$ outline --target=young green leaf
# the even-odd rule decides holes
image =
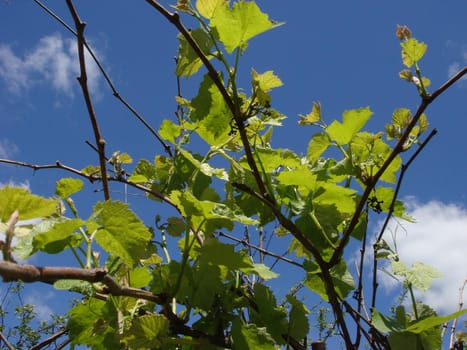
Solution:
[[[252,73],[253,85],[257,86],[258,88],[267,93],[268,92],[272,89],[276,87],[279,87],[283,85],[282,81],[272,72],[274,71],[267,71],[263,73],[258,73],[253,69],[252,68]]]
[[[14,211],[18,209],[19,215],[19,220],[24,220],[47,217],[56,213],[57,209],[56,208],[57,203],[55,199],[48,199],[32,194],[27,190],[23,188],[6,186],[0,189],[0,222],[7,222]]]
[[[75,193],[81,191],[84,185],[82,180],[73,178],[63,178],[56,182],[56,189],[55,191],[56,195],[63,199],[66,199]]]
[[[299,125],[312,125],[321,120],[321,106],[319,102],[313,102],[312,109],[312,111],[306,115],[300,115]]]
[[[307,316],[310,312],[307,307],[294,296],[289,294],[286,298],[291,307],[289,314],[289,326],[288,335],[296,339],[303,339],[308,334],[309,330],[309,325],[308,316]]]
[[[428,330],[434,327],[439,326],[447,322],[457,318],[467,313],[467,308],[444,316],[431,316],[411,324],[406,330],[415,333],[420,333],[424,331]]]
[[[230,271],[243,270],[249,271],[254,268],[254,267],[250,259],[244,254],[240,252],[236,252],[233,245],[221,243],[214,239],[210,239],[212,240],[207,240],[205,245],[197,249],[199,252],[199,257],[200,261],[216,265],[223,266],[227,267]]]
[[[425,53],[427,49],[427,45],[424,43],[419,41],[414,38],[411,38],[401,43],[402,51],[402,58],[404,65],[410,68],[422,58]]]
[[[152,234],[139,218],[130,210],[126,204],[116,201],[108,201],[95,204],[94,211],[95,220],[100,226],[95,237],[98,244],[105,250],[110,253],[118,256],[125,260],[128,265],[132,266],[137,263],[140,259],[149,256],[148,244],[152,237]]]
[[[435,269],[422,263],[418,262],[414,263],[410,268],[406,266],[403,262],[399,261],[392,261],[391,266],[394,274],[404,277],[411,284],[415,287],[423,291],[427,291],[431,285],[433,280],[441,276],[441,273]]]
[[[331,142],[328,136],[324,133],[319,133],[314,135],[313,135],[308,145],[307,152],[307,159],[314,163],[318,160],[321,155],[328,149],[331,143]]]
[[[286,308],[277,305],[275,296],[269,287],[259,283],[254,284],[254,290],[255,302],[257,306],[257,310],[252,311],[252,321],[261,326],[265,326],[268,332],[278,344],[284,344],[283,335],[287,334],[288,326]]]
[[[205,75],[199,89],[198,94],[192,101],[192,105],[193,109],[189,115],[193,123],[185,123],[186,128],[194,131],[211,146],[217,146],[225,143],[229,139],[230,129],[231,113],[223,97],[208,75]]]
[[[174,124],[171,120],[165,119],[162,123],[159,130],[159,133],[161,137],[170,142],[175,144],[176,142],[176,138],[179,137],[181,130],[180,126],[176,124]]]
[[[203,64],[197,53],[182,34],[178,34],[179,45],[178,58],[176,68],[176,72],[177,76],[190,76],[196,73]],[[190,32],[192,37],[203,53],[208,59],[212,59],[213,57],[210,53],[213,43],[209,35],[201,28],[198,28]]]
[[[228,5],[228,1],[224,0],[197,0],[195,5],[198,12],[204,17],[208,19],[211,19],[214,15],[216,11],[219,7],[227,7]]]
[[[39,250],[51,254],[59,253],[71,246],[78,246],[82,240],[82,236],[76,232],[81,227],[86,223],[80,219],[73,219],[55,224],[51,229],[46,232],[40,233],[33,237],[33,253]]]
[[[147,268],[143,267],[140,267],[130,270],[129,275],[129,282],[131,287],[136,288],[143,288],[147,286],[148,286],[152,279],[152,275],[151,273]]]
[[[228,53],[232,53],[234,49],[239,48],[245,49],[250,39],[261,33],[271,29],[278,25],[269,19],[268,16],[259,9],[255,2],[238,1],[234,3],[232,8],[225,6],[218,6],[211,20],[211,26],[215,28],[219,36],[220,41],[224,44],[225,48]]]
[[[237,317],[232,323],[232,337],[235,349],[256,349],[271,350],[275,350],[274,341],[271,336],[264,327],[258,327],[254,324],[248,324],[244,323],[241,319]]]
[[[369,107],[356,110],[345,111],[343,114],[343,122],[341,123],[336,120],[331,123],[326,129],[327,132],[331,139],[335,141],[339,145],[344,145],[349,143],[352,138],[366,123],[373,114]]]

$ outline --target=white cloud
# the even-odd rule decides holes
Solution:
[[[5,186],[16,187],[20,187],[25,189],[30,190],[30,184],[28,180],[26,180],[23,182],[17,182],[13,180],[9,180],[8,182],[0,182],[0,188],[4,187]]]
[[[416,223],[400,222],[393,225],[390,231],[396,234],[397,250],[401,261],[409,266],[416,262],[421,262],[434,268],[441,272],[442,277],[435,279],[430,289],[426,292],[417,291],[416,297],[432,307],[442,313],[453,312],[458,308],[459,289],[467,276],[467,209],[454,204],[447,204],[435,201],[422,204],[408,200],[408,211],[417,221]],[[391,285],[390,280],[383,281],[387,286]],[[386,232],[387,241],[391,240]]]
[[[452,77],[455,74],[460,71],[460,69],[464,67],[467,63],[467,46],[455,42],[449,41],[447,43],[447,47],[451,49],[455,49],[456,53],[456,56],[461,58],[451,63],[448,67],[448,78]],[[467,76],[464,75],[461,79],[462,80],[466,80]],[[460,55],[459,53],[460,50]]]
[[[11,158],[18,153],[18,148],[15,143],[14,143],[8,139],[0,139],[0,158],[9,159]]]
[[[76,41],[69,39],[63,39],[60,34],[53,34],[40,39],[36,46],[22,57],[14,52],[9,45],[0,44],[0,76],[4,81],[8,90],[12,93],[18,94],[28,90],[35,85],[50,84],[57,91],[65,94],[69,96],[73,96],[73,87],[78,85],[75,78],[79,75],[79,67]],[[92,93],[97,93],[99,85],[99,72],[97,67],[89,55],[86,55],[86,61],[89,87]]]
[[[54,312],[48,304],[54,304],[51,302],[57,298],[53,292],[49,291],[40,293],[35,291],[31,291],[28,288],[28,292],[24,298],[24,302],[31,305],[34,305],[34,310],[37,314],[39,320],[43,321],[47,321]]]

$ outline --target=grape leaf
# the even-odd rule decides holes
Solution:
[[[19,220],[25,220],[46,217],[56,213],[56,206],[57,204],[55,199],[47,199],[30,193],[27,189],[16,187],[4,186],[6,187],[0,188],[0,221],[7,222],[14,211],[18,209],[19,215]]]
[[[220,7],[225,7],[228,5],[228,1],[224,0],[197,0],[196,3],[196,8],[200,14],[204,17],[208,19],[211,19],[214,15],[216,10]]]
[[[110,253],[118,256],[125,260],[128,265],[132,266],[138,262],[140,258],[146,257],[150,255],[148,251],[148,244],[152,237],[152,234],[139,218],[130,210],[126,204],[116,201],[98,202],[94,208],[94,214],[96,222],[100,225],[95,237],[98,244],[105,250]]]
[[[328,136],[323,133],[314,134],[310,141],[307,150],[307,158],[314,163],[318,160],[321,155],[327,150],[331,143]]]
[[[176,72],[177,76],[190,76],[196,73],[203,64],[197,53],[182,34],[178,34],[179,45],[178,58],[176,68]],[[206,32],[202,28],[198,28],[190,32],[192,37],[203,53],[208,59],[212,59],[214,57],[209,54],[213,44],[212,40]]]
[[[339,145],[344,145],[349,143],[352,138],[366,123],[369,119],[373,113],[371,111],[369,107],[353,110],[343,112],[343,121],[342,123],[336,120],[331,123],[326,129],[327,132],[331,139],[335,141]]]
[[[56,192],[55,190],[56,195],[63,199],[67,199],[69,197],[73,194],[80,191],[83,187],[83,181],[79,179],[71,178],[63,178],[56,182]]]
[[[172,142],[170,143],[175,143],[177,138],[180,134],[181,129],[179,125],[175,124],[171,121],[167,119],[165,119],[162,123],[159,129],[159,132],[160,136],[166,140]]]
[[[259,9],[255,2],[249,2],[242,1],[235,2],[232,8],[225,6],[218,6],[211,20],[211,26],[215,28],[218,34],[220,40],[224,45],[227,52],[232,53],[234,49],[241,47],[242,49],[246,48],[248,41],[259,34],[273,28],[278,25],[271,21],[266,14]]]
[[[288,334],[296,339],[301,339],[305,337],[308,333],[309,329],[309,325],[308,316],[307,316],[310,312],[307,307],[294,296],[289,294],[285,297],[291,306],[291,309],[289,313],[289,327]]]
[[[418,262],[414,263],[410,268],[406,266],[403,262],[399,261],[392,261],[391,266],[394,274],[405,277],[407,281],[417,288],[423,291],[427,291],[431,285],[432,281],[436,278],[440,277],[442,274],[435,269],[422,263]]]
[[[230,111],[218,88],[214,84],[209,76],[206,74],[199,88],[198,94],[192,101],[192,105],[193,109],[189,115],[193,123],[186,122],[184,125],[187,129],[193,130],[210,145],[215,146],[222,144],[229,139],[231,115]]]
[[[421,42],[414,38],[411,38],[401,43],[402,51],[402,59],[405,66],[410,67],[419,61],[424,55],[427,49],[427,45],[425,43]]]
[[[63,222],[57,223],[51,227],[48,231],[38,234],[33,237],[33,253],[39,250],[46,252],[50,254],[55,254],[61,252],[70,246],[78,246],[82,240],[82,236],[75,232],[86,223],[80,219],[72,219]]]
[[[246,324],[238,317],[233,320],[232,325],[232,336],[234,344],[234,349],[256,349],[271,350],[275,350],[274,341],[264,327],[258,327],[254,324]]]

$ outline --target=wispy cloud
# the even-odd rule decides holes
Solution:
[[[5,186],[16,187],[20,187],[25,189],[30,190],[30,184],[28,180],[26,180],[22,182],[18,182],[13,180],[10,180],[6,182],[0,182],[0,188],[4,187]]]
[[[426,292],[417,291],[416,297],[437,310],[443,313],[455,311],[458,306],[458,299],[459,289],[467,276],[467,256],[466,252],[467,242],[467,209],[458,205],[433,201],[422,204],[415,201],[408,201],[409,214],[416,219],[416,223],[399,222],[390,229],[396,236],[397,248],[400,260],[409,266],[416,262],[421,262],[434,268],[441,272],[442,277],[435,279],[430,289]]]
[[[34,305],[34,310],[37,314],[39,321],[48,321],[53,314],[55,313],[49,305],[53,305],[53,300],[57,298],[54,292],[48,291],[44,293],[28,290],[28,291],[24,298],[24,302],[31,305]]]
[[[76,41],[69,39],[63,39],[60,34],[53,34],[41,38],[35,47],[22,56],[20,54],[16,54],[10,46],[5,44],[0,44],[0,77],[4,82],[7,88],[11,93],[20,94],[35,86],[44,85],[48,84],[55,90],[68,96],[73,96],[73,88],[77,86],[76,77],[79,72],[79,62],[78,64]],[[87,66],[88,82],[91,92],[98,93],[99,83],[99,73],[97,67],[87,54]]]
[[[455,74],[464,66],[467,64],[467,46],[464,44],[457,43],[452,41],[448,41],[446,44],[447,48],[452,50],[453,48],[456,52],[456,55],[457,59],[448,66],[448,78],[452,77]],[[461,79],[462,80],[467,80],[467,76],[464,75]]]
[[[18,153],[18,149],[17,145],[8,139],[4,138],[5,139],[0,139],[0,158],[7,158],[5,159],[11,158]]]

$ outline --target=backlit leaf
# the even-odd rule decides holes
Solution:
[[[373,114],[370,109],[367,107],[356,110],[345,111],[343,114],[343,121],[342,123],[336,120],[331,123],[326,129],[327,132],[331,139],[335,141],[339,145],[343,145],[348,144],[354,135],[364,126],[371,116]]]
[[[47,199],[30,193],[27,189],[16,187],[4,186],[6,187],[0,188],[0,221],[7,222],[14,211],[18,209],[19,215],[19,220],[25,220],[46,217],[56,213],[57,209],[56,208],[57,203],[55,199]]]
[[[249,270],[253,268],[253,265],[247,256],[239,252],[234,251],[234,247],[233,245],[221,243],[216,240],[212,239],[207,241],[205,245],[199,248],[198,248],[200,259],[203,261],[209,262],[211,264],[223,266],[227,267],[230,271],[241,270],[245,269]]]
[[[126,204],[116,201],[98,202],[94,208],[95,221],[100,225],[95,237],[98,244],[105,250],[110,253],[118,256],[125,260],[126,263],[131,266],[137,263],[139,259],[150,255],[147,249],[152,236],[151,232],[135,214],[130,210]]]
[[[197,0],[196,3],[196,8],[200,14],[204,17],[208,19],[211,19],[215,13],[216,9],[220,7],[224,7],[228,6],[228,1],[224,0]]]
[[[80,191],[83,187],[83,181],[79,179],[71,178],[63,178],[56,182],[56,192],[55,190],[56,195],[63,199],[67,199],[69,197],[73,194]]]
[[[179,125],[175,124],[171,121],[167,119],[165,119],[162,123],[160,127],[159,132],[160,136],[166,140],[172,142],[170,143],[175,143],[177,138],[180,134],[181,129]]]
[[[264,264],[258,263],[254,264],[253,263],[253,268],[251,272],[257,275],[262,279],[265,280],[269,280],[275,278],[277,278],[279,275],[271,270],[269,267]]]
[[[401,43],[402,51],[402,59],[405,66],[410,67],[416,63],[422,58],[426,51],[427,47],[425,43],[419,41],[414,38],[411,38]]]
[[[147,268],[141,267],[133,269],[129,272],[129,278],[130,286],[134,288],[142,288],[149,285],[149,284],[152,279],[152,275]]]
[[[300,116],[299,125],[308,125],[313,124],[321,120],[321,106],[319,102],[313,102],[312,109],[312,111],[306,115],[305,116],[301,115]]]
[[[415,287],[423,291],[427,291],[431,285],[433,280],[441,276],[441,273],[435,269],[422,263],[418,262],[414,263],[410,268],[406,266],[403,262],[399,261],[392,261],[391,266],[394,273],[395,274],[406,278],[407,282],[411,283]]]
[[[232,337],[235,349],[256,349],[271,350],[275,350],[274,341],[271,336],[266,330],[266,328],[258,327],[254,324],[246,324],[241,320],[236,317],[232,323]]]
[[[326,134],[322,133],[318,133],[318,134],[313,135],[309,143],[307,151],[307,158],[314,163],[318,160],[321,155],[327,150],[331,143],[328,136]]]
[[[261,33],[271,29],[277,25],[272,22],[265,13],[261,12],[255,2],[238,1],[234,3],[233,7],[221,6],[217,8],[211,20],[211,26],[215,28],[219,36],[220,41],[224,44],[226,51],[231,54],[235,49],[240,47],[244,49],[250,39]]]
[[[179,45],[178,58],[176,68],[176,72],[177,76],[190,76],[196,73],[203,64],[197,53],[182,34],[178,34]],[[190,32],[192,37],[199,47],[205,56],[209,59],[214,58],[210,53],[213,43],[208,34],[202,28],[198,28]]]
[[[411,117],[411,112],[409,109],[403,108],[399,108],[394,111],[392,115],[392,123],[402,128],[404,128],[410,123]]]
[[[213,146],[219,145],[227,141],[229,137],[230,129],[231,113],[221,94],[208,75],[205,75],[204,79],[201,84],[197,95],[192,101],[193,110],[190,116],[194,123],[185,123],[185,127],[195,131],[209,144]]]
[[[279,87],[283,85],[282,81],[272,72],[274,71],[267,71],[263,73],[257,73],[253,68],[252,72],[253,84],[257,86],[260,89],[265,92],[269,92],[272,88]]]
[[[38,250],[53,254],[59,253],[71,246],[78,246],[81,242],[82,236],[76,232],[79,228],[83,226],[85,222],[80,219],[73,219],[55,224],[51,229],[46,232],[37,234],[33,238],[33,245],[34,251],[38,251]]]
[[[309,326],[308,315],[310,312],[307,307],[294,296],[289,294],[286,298],[291,307],[289,314],[289,327],[288,334],[292,337],[296,339],[302,339],[307,335],[309,330]]]
[[[442,325],[444,323],[459,317],[467,313],[467,308],[462,310],[458,311],[448,315],[442,316],[431,316],[411,324],[407,329],[409,331],[415,333],[420,333],[431,328]]]

